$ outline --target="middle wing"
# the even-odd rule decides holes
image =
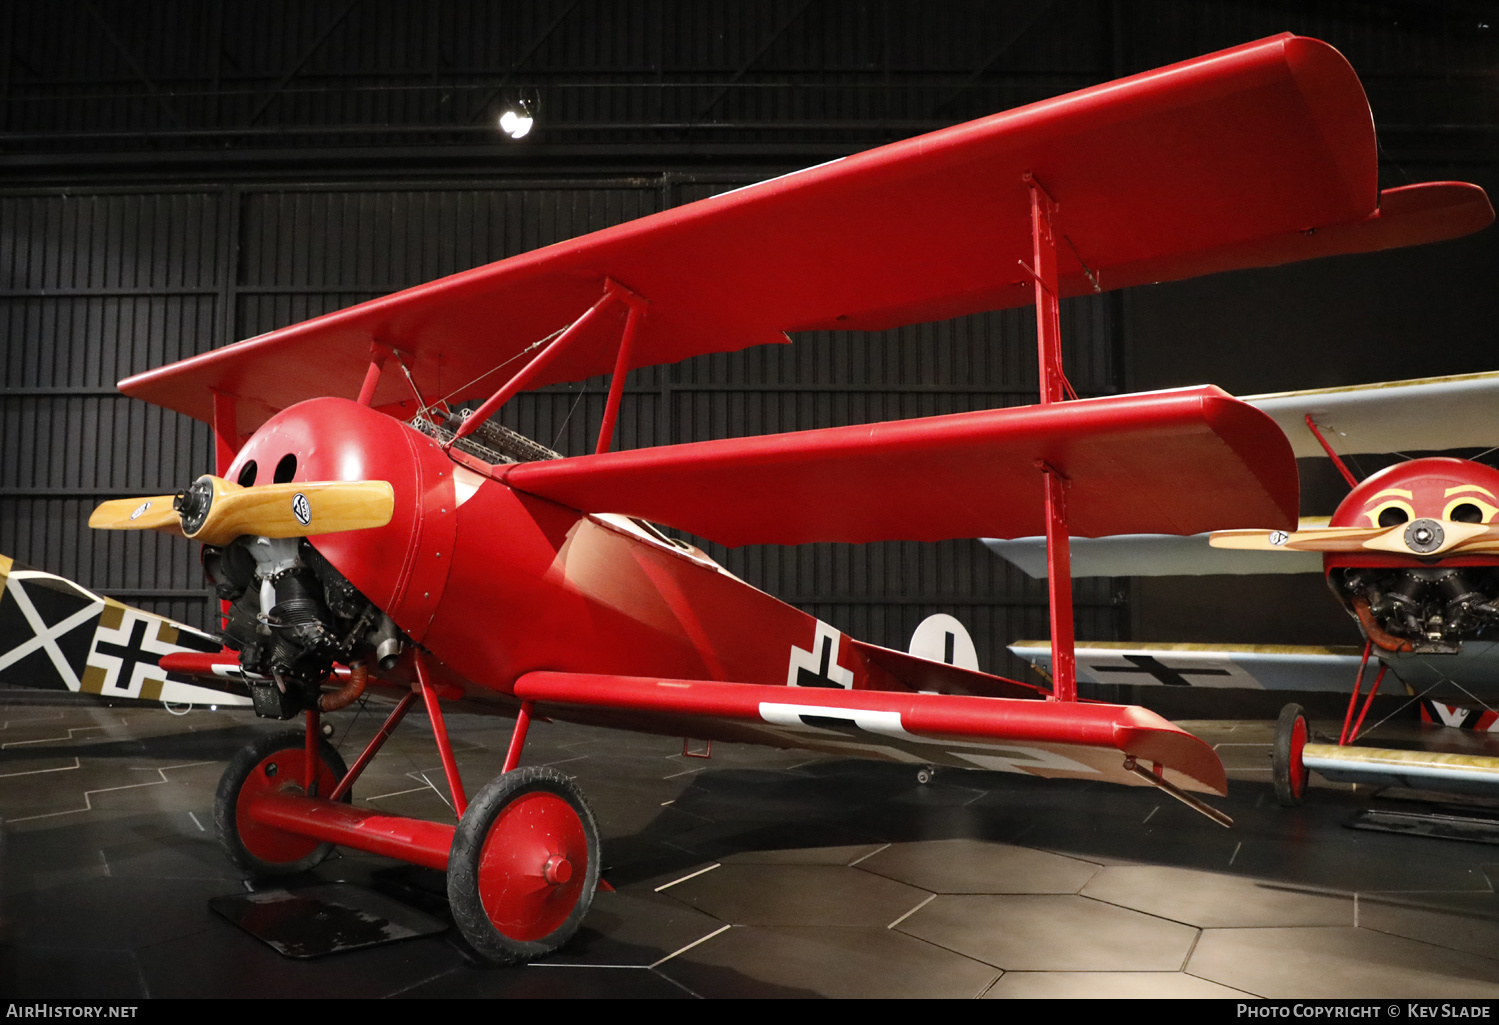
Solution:
[[[1348,692],[1361,660],[1359,649],[1345,646],[1323,647],[1311,646],[1183,643],[1143,644],[1132,642],[1079,642],[1075,647],[1077,675],[1079,683],[1146,685],[1282,691]],[[1019,641],[1009,646],[1011,652],[1046,675],[1050,672],[1052,657],[1050,641]],[[1385,684],[1387,690],[1397,686],[1393,679]]]
[[[518,464],[493,471],[507,486],[584,511],[612,511],[668,525],[726,544],[940,539],[1034,534],[1044,530],[1043,462],[1065,476],[1068,530],[1079,536],[1143,532],[1192,533],[1233,522],[1290,526],[1296,521],[1297,477],[1288,442],[1270,419],[1212,386],[757,437],[730,439]]]

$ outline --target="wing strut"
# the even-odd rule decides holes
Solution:
[[[1069,392],[1075,395],[1063,372],[1060,339],[1056,239],[1052,219],[1059,206],[1029,171],[1022,176],[1030,197],[1034,266],[1020,265],[1030,272],[1034,282],[1041,405],[1063,402]],[[1075,701],[1077,697],[1070,550],[1065,497],[1067,478],[1044,460],[1036,463],[1044,477],[1050,620],[1053,657],[1053,701]]]
[[[628,314],[620,340],[598,444],[599,453],[608,450],[637,329],[647,301],[612,279],[605,278],[603,295],[584,313],[575,320],[507,381],[460,425],[454,437],[445,447],[449,449],[496,413],[508,400],[525,387],[584,333],[585,327],[613,302],[618,301],[628,306]]]

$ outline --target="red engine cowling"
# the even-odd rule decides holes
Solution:
[[[1328,584],[1376,645],[1390,651],[1452,652],[1465,640],[1499,636],[1499,555],[1461,555],[1437,558],[1381,552],[1329,553],[1323,558]],[[1467,460],[1437,457],[1407,461],[1380,471],[1355,486],[1330,519],[1330,526],[1395,527],[1403,523],[1439,538],[1445,523],[1493,523],[1499,515],[1499,470]]]

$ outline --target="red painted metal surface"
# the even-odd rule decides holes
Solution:
[[[330,842],[436,869],[446,871],[455,826],[390,815],[327,800],[274,792],[258,794],[241,799],[241,837],[247,836],[247,829],[263,828],[281,835],[290,835],[313,848],[319,842]]]
[[[416,692],[408,691],[397,704],[388,716],[381,728],[369,742],[356,761],[328,798],[332,802],[340,801],[352,787],[369,763],[384,744],[416,699]]]
[[[1356,741],[1360,730],[1389,666],[1381,661],[1378,671],[1356,721],[1349,732],[1346,743],[1351,744]]]
[[[1034,536],[1046,532],[1042,460],[1067,478],[1067,527],[1075,537],[1115,533],[1195,533],[1242,521],[1290,529],[1297,519],[1297,479],[1289,442],[1269,417],[1214,388],[1206,387],[745,438],[736,438],[522,464],[502,468],[496,476],[511,487],[577,509],[614,511],[669,525],[726,544]]]
[[[1477,505],[1484,514],[1484,522],[1494,522],[1499,515],[1499,470],[1480,463],[1448,457],[1430,457],[1408,460],[1377,472],[1356,485],[1330,518],[1329,526],[1378,527],[1380,514],[1385,508],[1398,508],[1411,521],[1423,518],[1448,520],[1453,507],[1466,503]],[[1350,567],[1499,566],[1499,555],[1454,555],[1433,562],[1417,556],[1371,551],[1347,553],[1327,553],[1324,557],[1325,568]]]
[[[1289,770],[1289,780],[1292,793],[1298,798],[1304,793],[1309,775],[1309,770],[1305,767],[1303,756],[1308,737],[1307,723],[1305,717],[1298,717],[1293,725],[1290,745]]]
[[[484,375],[580,317],[613,279],[652,302],[633,345],[633,367],[786,339],[786,331],[842,328],[870,330],[1028,304],[1034,289],[1016,262],[1032,258],[1027,172],[1061,205],[1068,244],[1058,249],[1057,293],[1063,297],[1220,271],[1449,238],[1482,228],[1494,215],[1481,189],[1458,183],[1427,183],[1379,193],[1374,129],[1364,92],[1347,60],[1321,41],[1281,35],[918,137],[507,259],[133,377],[121,385],[126,392],[206,421],[211,417],[209,388],[239,396],[237,434],[247,435],[273,412],[315,395],[359,393],[374,339],[397,350],[423,394],[444,395],[457,381],[477,381],[460,399],[487,396],[496,385]],[[620,325],[614,322],[562,353],[528,383],[535,386],[607,373],[613,365]],[[376,407],[411,398],[403,374],[385,374],[372,397]]]
[[[1308,413],[1305,417],[1306,425],[1345,480],[1351,488],[1356,487],[1358,482],[1339,455],[1333,449],[1324,436],[1313,418],[1312,414]]]
[[[263,801],[291,792],[296,794],[295,800],[320,804],[324,802],[302,796],[305,766],[304,753],[300,747],[289,747],[268,755],[252,769],[241,788],[236,807],[236,831],[246,850],[261,861],[272,864],[291,864],[314,852],[319,841],[300,831],[289,829],[259,816],[257,810]],[[331,769],[319,757],[317,761],[319,790],[326,793],[332,791],[337,781]]]
[[[523,701],[517,714],[515,725],[512,734],[512,738],[502,768],[502,773],[507,773],[514,770],[519,764],[531,720],[534,702],[528,701]]]
[[[347,400],[327,399],[310,401],[269,421],[244,444],[229,469],[229,479],[237,479],[251,460],[257,464],[257,482],[266,483],[283,456],[297,455],[295,480],[386,480],[396,492],[392,522],[383,528],[318,536],[313,542],[359,590],[382,608],[415,640],[421,641],[435,611],[451,566],[456,524],[453,466],[432,440],[376,411]]]
[[[811,710],[836,709],[898,716],[873,720],[872,732],[893,736],[904,734],[935,740],[984,738],[1020,742],[1048,742],[1115,750],[1143,761],[1158,762],[1221,794],[1226,792],[1226,777],[1219,759],[1206,744],[1153,713],[1139,707],[945,695],[776,687],[753,684],[541,672],[528,674],[514,685],[517,696],[542,703],[642,711],[653,711],[764,722],[777,722],[778,711],[767,718],[766,705],[793,712],[799,704]]]
[[[479,895],[483,907],[498,930],[512,939],[527,942],[549,935],[561,926],[576,906],[586,884],[588,851],[586,833],[577,813],[565,799],[547,792],[530,792],[521,796],[502,809],[485,838],[479,868]]]
[[[1068,491],[1071,482],[1047,464],[1040,467],[1044,485],[1048,574],[1049,612],[1053,658],[1052,668],[1053,698],[1062,701],[1075,701],[1077,696],[1074,618],[1069,538]]]
[[[1350,742],[1350,733],[1352,729],[1359,696],[1362,688],[1362,683],[1373,646],[1372,641],[1366,639],[1358,672],[1355,679],[1355,684],[1350,697],[1338,743],[1341,746]]]
[[[323,767],[319,749],[322,738],[320,724],[320,713],[315,707],[305,712],[304,745],[304,755],[302,773],[302,784],[304,793],[310,797],[317,797],[327,792],[327,788],[320,786],[320,771]]]
[[[441,762],[453,801],[454,813],[461,819],[467,808],[467,799],[439,703],[426,666],[426,659],[421,652],[416,652],[415,664],[422,696],[426,708]]]
[[[627,376],[630,369],[635,337],[638,333],[640,321],[645,311],[645,302],[637,297],[627,297],[629,310],[612,373],[609,391],[595,451],[600,454],[609,451],[611,447],[619,408]]]

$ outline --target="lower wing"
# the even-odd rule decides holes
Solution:
[[[516,681],[515,696],[534,702],[558,718],[577,718],[580,711],[608,712],[608,722],[656,732],[730,739],[864,757],[1022,773],[1049,778],[1078,778],[1136,785],[1149,782],[1132,765],[1182,790],[1226,794],[1226,772],[1210,746],[1152,712],[1135,706],[903,692],[789,687],[758,684],[533,671]]]

